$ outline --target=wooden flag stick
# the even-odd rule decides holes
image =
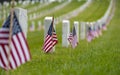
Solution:
[[[7,66],[8,72],[7,70],[7,75],[9,75],[9,71],[10,63],[10,57],[11,47],[10,47],[12,35],[12,29],[13,23],[14,11],[14,0],[12,0],[12,3],[10,13],[11,17],[10,15],[10,26],[9,35],[8,48],[9,48],[8,53],[8,62]]]

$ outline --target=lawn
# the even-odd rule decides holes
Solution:
[[[31,53],[32,57],[32,60],[29,62],[21,66],[16,70],[11,71],[10,70],[9,75],[119,75],[120,73],[120,34],[119,36],[120,29],[120,25],[119,27],[120,21],[120,9],[119,11],[120,5],[120,0],[116,0],[116,9],[115,14],[108,26],[108,30],[104,32],[103,31],[103,36],[94,40],[94,41],[90,43],[86,42],[86,40],[82,41],[79,41],[79,45],[73,50],[71,47],[67,48],[62,47],[61,42],[61,36],[62,30],[61,23],[55,27],[57,31],[59,43],[56,45],[56,49],[54,53],[45,54],[42,50],[43,40],[43,30],[39,31],[31,32],[28,33],[28,38],[27,38]],[[70,19],[72,23],[74,20],[83,21],[95,21],[103,16],[103,15],[109,4],[109,1],[107,0],[106,1],[102,0],[98,0],[96,1],[94,0],[94,3],[90,5],[90,7],[83,12],[78,15],[77,17]],[[5,71],[1,69],[0,70],[1,75],[5,75]]]
[[[51,16],[55,15],[53,16],[58,17],[70,12],[71,11],[72,11],[84,4],[86,1],[84,1],[84,0],[79,2],[76,0],[75,0],[71,2],[63,8],[59,9],[60,10],[54,11],[54,12],[42,17],[38,18],[34,20],[31,20],[34,21],[36,24],[36,26],[38,21],[44,22],[44,18],[47,16]],[[29,25],[32,23],[30,22],[32,21],[28,21]],[[51,5],[49,5],[48,8],[48,10],[50,6],[51,8]]]

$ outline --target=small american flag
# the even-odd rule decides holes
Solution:
[[[72,34],[71,32],[68,38],[68,40],[72,46],[72,48],[75,48],[78,44],[78,42],[76,32],[75,27],[73,27]]]
[[[106,24],[104,22],[102,25],[102,30],[105,31],[107,30]]]
[[[89,25],[87,32],[87,41],[90,42],[91,42],[94,37],[93,33],[94,35],[94,32],[90,26]]]
[[[45,39],[43,47],[43,50],[47,53],[51,51],[52,49],[58,42],[57,36],[53,25],[54,19],[53,19],[50,26],[46,36]]]
[[[1,67],[6,70],[15,69],[21,65],[22,64],[23,64],[31,59],[31,55],[30,54],[28,45],[23,32],[18,21],[16,16],[14,12],[13,22],[12,29],[12,35],[10,45],[10,50],[9,47],[9,41],[10,25],[10,15],[5,22],[0,30],[0,67]]]

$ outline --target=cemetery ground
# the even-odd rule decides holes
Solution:
[[[38,21],[41,21],[43,24],[45,16],[54,16],[55,18],[63,15],[69,13],[70,11],[73,11],[75,9],[79,7],[84,4],[86,1],[81,1],[82,2],[72,1],[72,2],[70,2],[69,4],[62,8],[58,10],[51,13],[49,13],[46,15],[39,18],[37,18],[32,20],[33,21],[37,24]],[[55,4],[58,4],[58,3],[56,3],[54,4],[53,2],[52,4],[49,5],[44,7],[44,11],[42,7],[40,12],[42,12],[45,11],[47,8],[49,10],[52,9],[54,5],[55,6]],[[31,24],[31,21],[28,22],[29,24]],[[71,8],[70,6],[72,6]],[[60,4],[60,3],[59,3]],[[57,5],[56,5],[57,6]],[[33,14],[33,13],[32,14]],[[29,14],[30,15],[30,14]]]
[[[62,36],[62,23],[59,23],[56,27],[56,31],[58,38],[58,45],[57,43],[55,52],[46,54],[42,51],[43,42],[44,34],[44,30],[32,32],[28,32],[28,36],[27,38],[30,49],[31,55],[32,55],[32,59],[30,62],[26,63],[18,68],[17,70],[11,71],[10,70],[10,75],[119,75],[120,73],[120,45],[120,34],[119,36],[120,30],[120,25],[119,27],[120,21],[120,9],[119,11],[120,5],[120,0],[116,0],[116,10],[113,18],[109,24],[108,26],[108,30],[103,32],[103,35],[89,43],[85,40],[80,40],[78,46],[74,49],[73,49],[69,46],[68,48],[62,47],[62,40],[61,42]],[[98,1],[100,2],[95,1],[93,4],[92,4],[84,11],[81,13],[75,18],[70,19],[71,23],[72,21],[71,25],[74,23],[72,22],[76,20],[83,21],[95,21],[101,17],[102,17],[106,10],[107,10],[107,6],[110,4],[107,1],[101,0],[105,2]],[[1,75],[5,75],[6,74],[4,70],[0,69],[0,71]]]

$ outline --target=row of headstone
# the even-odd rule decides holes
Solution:
[[[19,21],[21,26],[22,26],[23,31],[26,37],[27,37],[27,25],[28,27],[27,22],[27,11],[23,9],[19,8],[15,8],[15,12]],[[69,20],[63,20],[62,24],[63,22],[62,33],[62,46],[64,47],[68,47],[69,46],[68,37],[70,33],[70,24]],[[44,36],[46,36],[46,34],[51,23],[52,19],[51,17],[46,17],[45,20],[44,25],[45,23],[45,32]],[[98,22],[94,22],[92,23],[87,23],[88,29],[90,26],[92,30],[97,29],[98,31],[99,27],[101,28],[102,27],[101,24],[97,23]],[[80,37],[81,35],[83,40],[83,35],[87,35],[83,33],[87,33],[84,31],[86,31],[84,25],[84,23],[82,23],[81,26],[81,31],[82,31],[80,35]],[[74,23],[76,30],[77,35],[79,38],[79,24],[78,26],[79,22],[75,21]],[[33,24],[34,26],[34,22],[32,22],[32,26]],[[33,26],[33,30],[35,27]],[[40,22],[39,23],[40,25]],[[96,36],[97,38],[97,35]]]
[[[48,3],[43,3],[39,4],[36,6],[29,8],[28,9],[28,13],[31,13],[40,9],[52,3],[53,2],[46,2]]]
[[[81,22],[80,25],[81,25],[80,28],[81,32],[80,30],[80,37],[81,39],[85,39],[87,34],[87,29],[88,31],[90,27],[92,31],[101,29],[102,28],[104,23],[102,23],[100,22],[99,24],[99,21],[96,22],[90,22],[92,23],[88,22]],[[69,46],[68,37],[70,33],[70,21],[68,20],[63,20],[62,23],[63,23],[62,30],[62,46],[64,47],[68,47]],[[46,17],[44,22],[45,28],[45,32],[44,36],[46,36],[48,30],[52,20],[52,17]],[[79,38],[79,23],[80,22],[76,21],[74,23],[76,30],[77,35]],[[99,35],[95,33],[94,32],[94,36],[98,37],[103,34],[99,33]],[[33,28],[35,28],[34,25]],[[33,22],[32,24],[34,24]]]
[[[41,4],[38,5],[30,8],[28,8],[28,13],[30,13],[34,11],[39,10],[39,9],[44,7],[52,3],[53,2],[49,1],[45,0],[47,1],[41,0],[40,1]],[[63,2],[65,0],[58,0],[58,2]],[[37,2],[39,2],[38,0]],[[53,1],[54,1],[55,0],[53,0]],[[37,7],[37,8],[36,9],[36,7]]]
[[[2,10],[4,9],[0,9],[1,13],[0,11],[0,20],[5,20],[9,14],[10,13],[9,10],[4,10],[6,9]]]
[[[49,3],[57,1],[59,2],[63,2],[65,0],[40,0],[41,3]]]
[[[70,32],[70,21],[68,20],[63,20],[62,23],[63,24],[62,27],[62,46],[64,47],[68,47],[69,45],[68,36],[69,38]],[[80,25],[78,21],[74,21],[74,24],[73,24],[75,27],[77,38],[78,42],[79,40],[79,25]]]
[[[31,8],[28,8],[28,13],[30,13],[34,11],[39,10],[39,9],[44,7],[50,4],[54,1],[58,1],[60,3],[64,1],[65,0],[51,0],[53,1],[48,0],[44,1],[45,0],[40,0],[40,4]],[[37,2],[39,2],[38,0]]]
[[[39,22],[38,20],[37,26],[37,28],[35,23],[36,22],[32,21],[30,27],[29,26],[29,31],[33,32],[34,31],[36,30],[36,27],[38,31],[42,29],[43,29],[43,27],[40,20]]]
[[[71,2],[66,1],[65,2],[55,7],[48,10],[45,10],[39,13],[34,13],[32,14],[37,14],[37,16],[35,17],[31,16],[33,17],[29,20],[37,19],[44,16],[54,12],[55,11],[59,10],[69,4]]]
[[[11,5],[12,2],[4,1],[3,4],[4,5],[0,4],[0,5],[4,6],[2,7],[7,7]],[[15,6],[18,4],[15,0],[14,3]]]
[[[110,4],[107,11],[106,12],[103,17],[98,20],[94,22],[83,22],[86,24],[85,28],[86,26],[85,30],[86,28],[86,37],[88,42],[90,42],[94,39],[97,38],[102,35],[102,31],[106,31],[107,30],[107,26],[111,19],[112,19],[115,9],[115,1],[113,0],[111,0]]]
[[[90,34],[93,34],[94,38],[97,38],[102,35],[102,30],[106,30],[106,27],[105,29],[104,24],[101,24],[97,22],[81,22],[79,23],[78,21],[74,21],[74,25],[76,30],[77,36],[77,40],[79,40],[79,36],[81,40],[83,40],[87,39],[87,35],[89,28],[91,29],[92,33]],[[70,32],[70,21],[68,20],[63,20],[62,23],[63,24],[62,29],[62,46],[64,47],[68,47],[69,45],[68,39]]]
[[[68,20],[63,20],[62,23],[62,46],[64,47],[68,47],[69,45],[68,36],[69,38],[70,32],[70,21]],[[78,42],[79,40],[79,36],[81,40],[82,40],[86,38],[86,26],[85,22],[74,21],[73,26],[74,24],[76,32],[77,38]],[[52,18],[50,17],[45,17],[45,23],[44,21],[45,31],[45,35],[43,36],[46,36],[46,34],[50,25],[50,24],[52,20]]]
[[[106,31],[107,29],[107,22],[103,23],[105,22],[95,21],[97,22],[84,22],[87,24],[86,27],[86,37],[88,42],[90,42],[94,39],[99,37],[102,36],[102,31]]]
[[[74,21],[74,25],[76,30],[77,36],[77,40],[79,40],[79,36],[81,40],[87,39],[89,43],[92,39],[99,38],[97,37],[102,36],[102,31],[105,30],[106,30],[105,24],[101,22],[98,21],[94,22],[80,22],[80,24],[79,26],[79,22],[78,21]],[[62,23],[62,46],[64,47],[68,47],[69,45],[68,38],[70,34],[70,21],[68,20],[63,20]],[[45,24],[44,22],[45,26],[45,32],[46,30],[45,35],[51,22],[51,19],[47,18],[45,18]],[[80,28],[78,27],[80,26]],[[80,37],[79,35],[80,33]]]
[[[2,15],[3,20],[4,18],[5,20],[8,15],[9,15],[9,11],[11,10],[6,10],[6,9],[10,4],[10,2],[4,1],[2,6],[1,2],[0,5],[0,9],[2,12],[1,11],[2,14],[0,14],[0,17]],[[26,0],[26,1],[19,0],[18,2],[14,1],[15,7],[18,3],[23,5],[22,6],[23,8],[25,4],[26,7],[31,1],[31,3],[34,2],[38,2],[33,0],[33,1]],[[3,9],[3,7],[4,7],[4,8]],[[36,17],[35,16],[35,18],[36,18]]]
[[[69,19],[73,17],[75,17],[81,12],[87,8],[92,2],[92,0],[87,0],[86,3],[85,3],[81,6],[74,10],[61,16],[57,18],[56,19],[56,24],[57,24],[63,20],[64,19]]]
[[[77,36],[77,40],[79,40],[79,36],[81,40],[82,40],[86,39],[87,33],[87,29],[88,27],[92,27],[93,31],[94,29],[97,30],[100,25],[101,24],[96,23],[92,23],[86,22],[88,23],[84,22],[80,22],[80,24],[78,21],[74,21],[74,24],[73,24],[75,27]],[[62,46],[64,47],[68,47],[69,45],[68,36],[69,38],[70,32],[70,21],[68,20],[63,20],[62,23]],[[45,29],[45,35],[43,36],[46,36],[46,34],[50,25],[50,24],[52,20],[52,18],[50,17],[45,17],[45,23],[44,21]],[[95,36],[98,37],[98,35]],[[100,35],[101,35],[101,34],[100,33]]]
[[[111,0],[110,4],[106,12],[103,17],[98,20],[99,21],[103,23],[107,22],[107,20],[110,14],[111,14],[111,10],[114,10],[112,8],[114,5],[114,0]]]
[[[39,13],[33,13],[29,15],[29,19],[30,21],[36,19],[38,17]],[[42,14],[41,13],[41,15],[42,15]]]
[[[31,2],[31,4],[35,4],[35,3],[40,1],[38,0],[31,0],[33,1],[27,0],[22,1],[24,0],[19,0],[17,1],[19,2],[15,1],[14,2],[15,7],[16,5],[21,4],[22,7],[24,7],[30,4]],[[3,4],[4,8],[5,7],[11,6],[9,5],[13,2],[4,1]],[[41,0],[41,1],[42,1],[43,0]]]
[[[42,3],[47,3],[51,1],[49,0],[26,0],[22,1],[24,0],[19,0],[18,3],[23,5],[27,4],[31,3],[29,4],[34,4],[39,2]]]

